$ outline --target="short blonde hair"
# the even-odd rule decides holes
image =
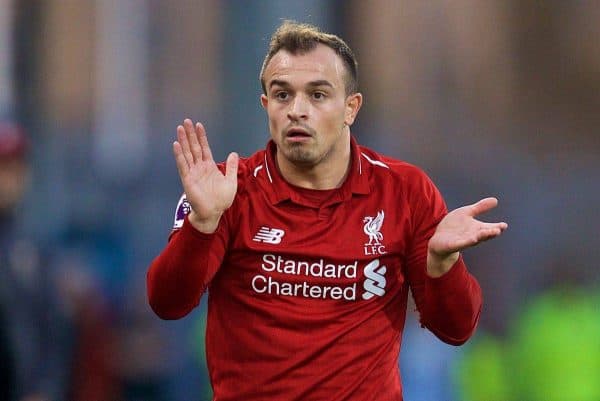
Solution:
[[[260,74],[261,87],[266,95],[266,85],[264,77],[265,70],[268,64],[275,54],[281,50],[285,50],[293,54],[302,54],[314,50],[318,44],[324,44],[332,49],[340,56],[343,61],[347,71],[347,75],[345,81],[345,89],[347,95],[358,92],[358,65],[353,52],[347,44],[339,37],[332,34],[321,32],[319,28],[310,24],[300,23],[289,20],[285,20],[274,33],[271,38],[268,52],[263,62]]]

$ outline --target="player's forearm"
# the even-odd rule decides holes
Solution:
[[[173,236],[161,254],[151,263],[147,276],[147,288],[149,303],[156,314],[163,319],[178,319],[188,314],[199,302],[201,297],[214,273],[215,268],[211,264],[209,253],[209,246],[212,241],[211,236],[192,231],[195,229],[190,225],[184,224],[182,230]]]
[[[471,337],[475,330],[478,322],[482,304],[481,288],[476,280],[467,270],[461,257],[446,274],[437,278],[428,277],[425,283],[425,303],[422,313],[422,322],[441,340],[450,344],[459,345],[465,342]]]

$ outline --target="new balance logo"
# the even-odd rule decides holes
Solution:
[[[282,242],[282,238],[285,234],[284,230],[262,226],[256,235],[254,236],[253,241],[258,242],[262,242],[272,244],[278,244]]]
[[[365,291],[362,296],[365,300],[371,299],[375,295],[382,297],[385,293],[386,280],[385,276],[386,270],[386,266],[380,266],[379,259],[375,259],[366,266],[365,265],[364,274],[367,278],[364,283],[364,287]]]

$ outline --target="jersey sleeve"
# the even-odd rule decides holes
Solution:
[[[412,183],[409,201],[411,206],[412,238],[406,260],[406,271],[414,300],[420,315],[421,324],[426,327],[440,339],[449,344],[460,345],[469,339],[474,332],[479,319],[482,303],[481,289],[477,281],[468,271],[462,256],[449,271],[441,277],[435,278],[428,276],[426,270],[428,242],[442,218],[448,213],[444,200],[436,187],[423,172],[420,177]]]
[[[176,210],[173,228],[166,246],[163,250],[152,262],[147,273],[147,290],[149,303],[154,312],[163,319],[178,319],[186,315],[199,304],[201,298],[222,263],[228,239],[227,231],[226,213],[222,216],[217,229],[215,233],[207,234],[197,231],[189,222],[187,216],[191,210],[184,194],[180,199]]]

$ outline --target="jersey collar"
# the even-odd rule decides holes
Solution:
[[[369,179],[368,174],[370,170],[368,164],[361,161],[361,149],[353,136],[351,136],[351,155],[352,161],[349,173],[336,195],[328,202],[324,206],[345,201],[351,198],[353,194],[361,195],[365,195],[370,193]],[[264,153],[266,176],[267,195],[272,204],[276,204],[285,201],[291,201],[295,203],[304,204],[301,199],[298,193],[283,177],[280,173],[276,163],[276,157],[277,147],[273,140],[270,140]]]

